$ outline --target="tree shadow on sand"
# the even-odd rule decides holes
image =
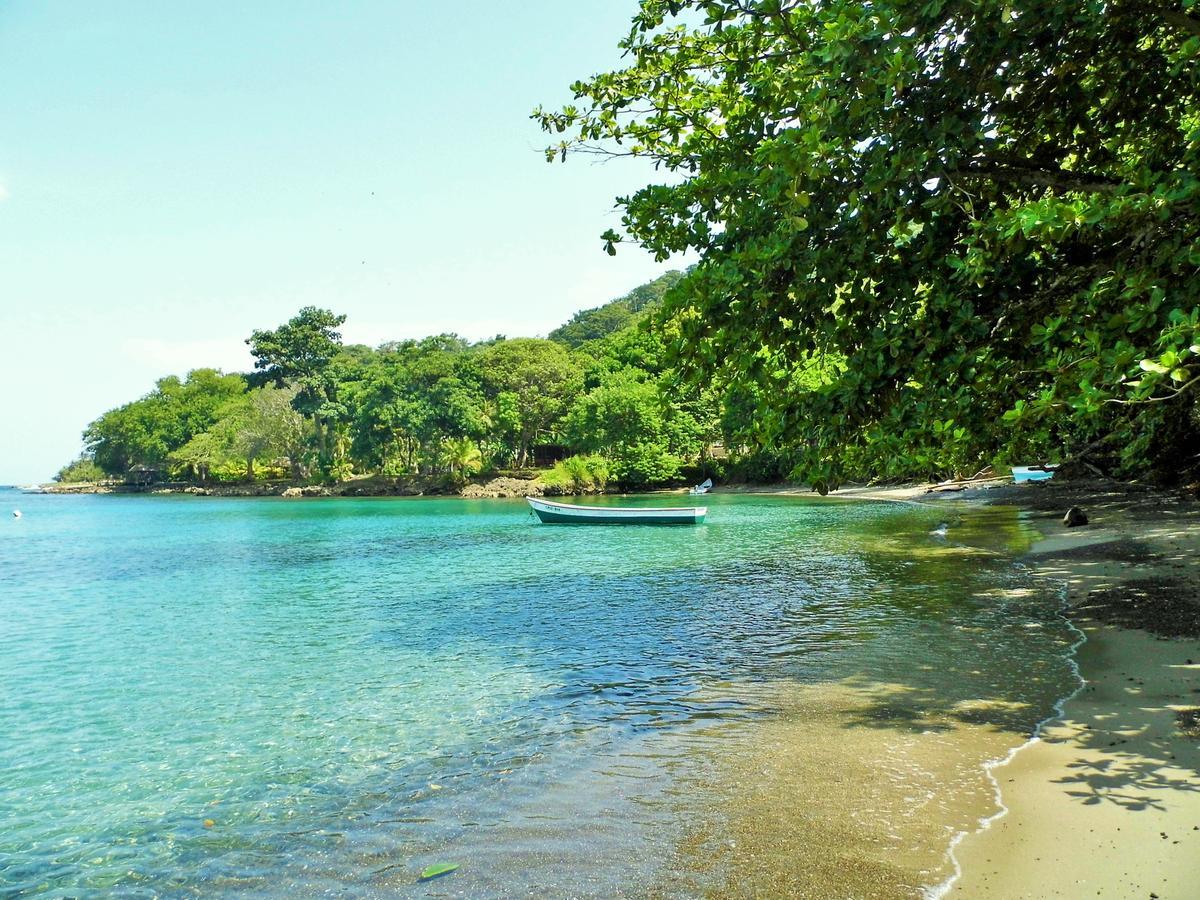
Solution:
[[[1181,734],[1174,709],[1165,705],[1149,705],[1121,709],[1118,716],[1105,718],[1096,725],[1072,721],[1075,731],[1069,741],[1080,749],[1080,756],[1068,766],[1072,773],[1055,780],[1071,798],[1086,805],[1113,804],[1132,812],[1165,808],[1163,797],[1176,792],[1200,793],[1200,751],[1192,744],[1177,740]]]

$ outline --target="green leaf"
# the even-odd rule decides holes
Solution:
[[[1170,371],[1170,378],[1176,382],[1183,382],[1188,380],[1190,372],[1187,369],[1180,367]]]
[[[452,873],[460,868],[460,864],[454,863],[439,863],[427,867],[420,872],[419,881],[425,881],[429,880]]]

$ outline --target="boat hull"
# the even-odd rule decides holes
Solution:
[[[694,525],[703,523],[707,511],[705,507],[654,508],[588,507],[552,502],[529,497],[527,501],[542,523],[549,524],[593,525]]]

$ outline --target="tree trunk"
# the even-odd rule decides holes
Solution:
[[[314,415],[314,423],[316,434],[319,455],[321,459],[325,459],[327,455],[326,448],[326,434],[320,417]]]
[[[251,456],[247,458],[246,476],[247,482],[253,482],[255,478],[254,463],[254,458]]]

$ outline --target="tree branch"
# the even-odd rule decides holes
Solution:
[[[1121,186],[1124,182],[1103,176],[1094,176],[1062,170],[1041,169],[1030,166],[1008,165],[970,165],[948,171],[946,175],[982,178],[1034,187],[1093,193],[1111,193]]]
[[[1200,21],[1178,10],[1167,10],[1162,12],[1162,17],[1167,23],[1184,29],[1192,33],[1193,35],[1200,36]]]
[[[1105,402],[1111,404],[1128,406],[1167,401],[1174,399],[1196,385],[1200,384],[1200,376],[1195,376],[1173,392],[1166,395],[1154,396],[1139,400],[1124,400],[1109,398]]]

